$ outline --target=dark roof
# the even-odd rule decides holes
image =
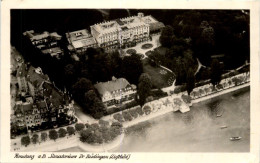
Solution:
[[[27,115],[32,113],[33,109],[33,104],[29,103],[23,103],[25,104],[20,104],[16,106],[15,114],[17,115],[18,114],[22,114]]]
[[[59,107],[57,106],[62,105],[63,105],[63,97],[66,96],[61,93],[63,92],[61,92],[52,84],[44,82],[42,88],[43,86],[43,92],[44,96],[48,97],[49,98],[49,102],[53,104],[53,106]]]
[[[27,65],[23,64],[18,68],[17,73],[17,77],[25,77],[26,75],[26,66]]]
[[[118,79],[106,82],[102,82],[94,85],[94,86],[98,91],[100,95],[102,95],[106,92],[111,92],[125,88],[129,85],[129,83],[126,79],[122,78],[120,78]]]
[[[36,103],[37,107],[41,109],[46,108],[46,104],[45,101],[41,101]]]
[[[151,23],[150,26],[150,31],[153,31],[158,30],[166,26],[161,22],[153,22],[155,23]]]
[[[36,69],[32,66],[31,66],[28,71],[28,76],[29,74],[28,78],[31,83],[36,87],[39,87],[43,82],[48,80],[48,76],[47,75],[39,74],[35,72]]]
[[[119,19],[114,20],[121,26],[125,24]]]

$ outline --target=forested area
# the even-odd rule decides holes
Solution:
[[[65,35],[66,32],[77,30],[85,28],[89,29],[89,26],[104,20],[102,14],[96,10],[11,10],[11,43],[24,57],[26,61],[31,63],[33,66],[42,68],[43,72],[47,74],[57,87],[63,90],[66,88],[72,94],[76,101],[86,108],[87,112],[97,117],[101,117],[100,112],[104,112],[104,107],[97,92],[92,85],[98,82],[102,82],[111,80],[112,76],[125,78],[132,84],[138,85],[138,80],[143,71],[142,63],[139,56],[135,54],[122,58],[118,52],[110,53],[105,53],[103,49],[99,48],[95,49],[89,48],[86,53],[80,56],[80,61],[75,61],[71,59],[66,47],[67,43]],[[159,64],[164,65],[172,70],[176,74],[177,78],[176,84],[180,84],[195,80],[191,74],[195,73],[198,66],[196,58],[200,60],[203,65],[210,67],[212,62],[211,55],[224,54],[223,69],[232,69],[241,65],[250,58],[249,43],[249,15],[239,10],[126,10],[111,10],[110,15],[105,19],[111,19],[133,15],[140,11],[147,15],[151,15],[166,25],[161,34],[160,41],[162,45],[149,57]],[[37,32],[49,31],[50,32],[56,31],[63,36],[61,45],[64,50],[65,55],[59,60],[48,55],[43,55],[38,49],[34,48],[29,40],[23,37],[22,33],[27,30],[33,30]],[[199,79],[204,79],[210,76],[210,72],[205,70],[205,73],[201,74]]]

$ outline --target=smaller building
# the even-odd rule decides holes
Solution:
[[[74,52],[78,53],[76,54],[81,54],[85,52],[87,49],[87,48],[91,47],[95,48],[97,47],[97,43],[95,39],[93,37],[89,32],[87,29],[77,30],[79,31],[70,32],[66,33],[66,36],[69,44],[68,47],[69,51]]]
[[[44,54],[48,54],[52,56],[52,57],[56,57],[58,59],[64,54],[62,49],[59,46],[62,36],[59,35],[55,32],[51,33],[44,31],[46,32],[40,33],[36,33],[32,30],[31,30],[23,33],[23,35],[30,39],[30,40],[34,46],[40,50]]]
[[[102,101],[107,108],[109,108],[117,104],[125,103],[134,100],[136,93],[136,86],[132,84],[133,85],[129,84],[129,83],[126,79],[122,78],[116,79],[118,78],[113,77],[111,81],[98,83],[93,86],[98,90],[98,91],[101,97]]]

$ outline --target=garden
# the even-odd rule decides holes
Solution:
[[[129,49],[125,52],[128,54],[133,55],[131,54],[136,54],[138,52],[134,49]]]
[[[153,47],[153,45],[149,43],[142,45],[141,48],[147,50],[145,49],[149,49]]]
[[[170,72],[160,67],[154,66],[156,67],[151,66],[151,65],[148,60],[150,59],[145,59],[141,61],[143,62],[143,68],[144,72],[150,75],[151,76],[151,80],[154,88],[162,88],[171,86],[173,82],[175,79],[174,75]]]

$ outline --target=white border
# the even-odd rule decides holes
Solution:
[[[25,159],[14,159],[14,154],[10,150],[10,122],[9,124],[10,114],[10,74],[9,76],[10,65],[10,9],[31,8],[141,8],[156,9],[160,8],[167,9],[250,9],[250,23],[251,66],[251,90],[250,94],[251,118],[250,117],[251,123],[250,153],[132,153],[130,161],[133,162],[190,162],[225,163],[223,162],[232,163],[259,162],[259,119],[259,96],[260,92],[259,81],[259,19],[259,3],[255,1],[248,2],[230,1],[195,1],[188,1],[178,2],[167,0],[165,1],[159,0],[93,0],[89,1],[77,0],[26,0],[3,0],[1,7],[1,145],[0,143],[1,149],[0,162],[80,162],[100,162],[99,160],[91,159],[74,160],[68,159],[49,159],[41,160],[36,158],[32,161]],[[113,162],[113,160],[102,160],[105,162]],[[128,162],[125,160],[116,160],[119,162]],[[34,154],[32,152],[28,154]]]

